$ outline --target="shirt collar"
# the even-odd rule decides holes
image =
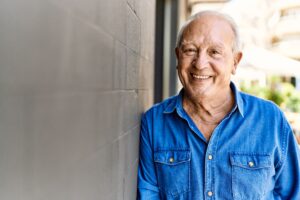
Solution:
[[[174,112],[175,108],[178,111],[183,108],[182,103],[183,91],[184,93],[183,87],[177,96],[176,95],[172,102],[166,107],[166,109],[164,111],[165,114]]]
[[[232,91],[233,91],[235,99],[235,106],[238,110],[242,117],[244,117],[244,104],[241,94],[242,93],[238,90],[233,82],[231,82],[230,85]]]
[[[183,108],[182,103],[182,99],[184,90],[182,88],[181,90],[177,96],[176,95],[172,102],[165,108],[164,113],[172,113],[176,109],[179,114]],[[232,90],[234,94],[235,102],[236,102],[233,111],[236,107],[243,118],[244,116],[244,105],[243,100],[241,96],[241,94],[232,81],[230,84],[231,90]]]

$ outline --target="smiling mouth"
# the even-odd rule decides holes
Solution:
[[[212,76],[204,75],[198,75],[191,73],[192,77],[198,80],[206,80],[210,78]]]

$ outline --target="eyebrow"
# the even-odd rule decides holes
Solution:
[[[192,41],[183,41],[182,40],[181,45],[194,45]]]
[[[218,42],[213,42],[215,43],[210,43],[209,46],[212,47],[225,49],[226,46],[222,43]],[[181,45],[191,45],[195,46],[196,45],[192,42],[194,41],[183,41],[182,40]]]

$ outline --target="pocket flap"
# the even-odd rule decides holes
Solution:
[[[170,165],[174,165],[189,161],[190,161],[190,154],[191,154],[189,150],[169,150],[163,151],[159,150],[161,151],[155,151],[154,154],[154,162]]]
[[[266,168],[271,167],[271,160],[270,155],[266,155],[250,154],[236,154],[234,153],[230,155],[230,159],[231,165],[249,169],[253,169]]]

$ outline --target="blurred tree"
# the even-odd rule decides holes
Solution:
[[[283,82],[280,77],[276,76],[271,76],[273,77],[269,77],[267,86],[266,87],[262,87],[258,85],[255,84],[250,87],[245,86],[245,84],[241,83],[241,90],[250,94],[272,101],[282,108],[284,110],[292,112],[300,112],[300,92],[296,90],[294,86],[290,83],[286,82]]]

